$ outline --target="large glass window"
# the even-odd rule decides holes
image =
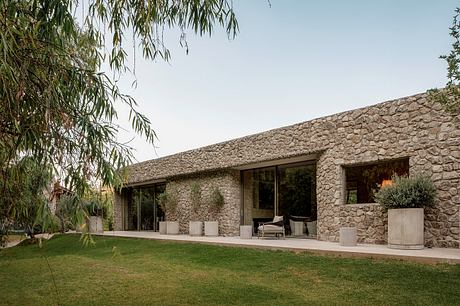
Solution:
[[[275,200],[275,185],[276,167],[268,167],[270,168],[265,168],[243,171],[243,204],[244,208],[243,217],[243,223],[249,225],[259,222],[272,220],[274,216]]]
[[[243,186],[242,224],[257,226],[259,222],[271,221],[275,215],[280,215],[284,216],[285,220],[289,220],[292,216],[301,217],[297,220],[316,220],[316,164],[311,162],[309,163],[291,164],[265,168],[246,170],[242,172]]]
[[[142,188],[139,191],[139,199],[141,211],[140,214],[140,230],[154,230],[154,201],[155,193],[153,185],[152,187]]]
[[[139,217],[138,201],[137,201],[139,190],[137,189],[128,188],[126,193],[128,198],[126,212],[126,224],[125,226],[127,230],[137,230],[138,228],[138,215]]]
[[[253,208],[263,210],[270,210],[274,209],[275,201],[275,167],[270,168],[254,170],[253,189],[253,199],[256,199],[253,202]]]
[[[158,231],[159,227],[159,222],[164,220],[164,213],[158,205],[158,197],[160,193],[164,192],[165,188],[165,184],[158,184],[154,185],[129,188],[127,192],[128,199],[127,203],[125,227],[128,230],[149,230]]]
[[[407,158],[360,165],[348,166],[344,167],[345,175],[345,196],[344,201],[346,204],[369,203],[375,203],[374,196],[381,186],[387,184],[391,183],[391,177],[395,174],[400,175],[408,175],[409,171],[409,159]]]
[[[314,214],[316,216],[316,166],[309,164],[311,165],[289,166],[278,166],[278,215],[289,216],[294,216],[309,217],[311,220]]]

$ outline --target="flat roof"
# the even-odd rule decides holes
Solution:
[[[406,111],[407,105],[427,96],[426,92],[388,101],[365,107],[343,112],[250,135],[163,157],[134,164],[128,167],[128,180],[127,185],[136,185],[147,182],[161,181],[171,177],[227,169],[243,169],[249,167],[254,167],[259,164],[277,160],[304,159],[313,156],[317,156],[328,149],[328,144],[321,145],[320,137],[327,137],[337,129],[343,123],[350,125],[356,124],[358,118],[369,116],[370,113],[379,115],[380,109],[393,106],[398,111]],[[310,146],[308,140],[312,140]]]

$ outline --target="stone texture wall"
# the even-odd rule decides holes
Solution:
[[[135,183],[164,178],[187,176],[194,173],[235,168],[254,163],[313,154],[319,154],[317,162],[317,185],[318,239],[337,241],[340,226],[349,225],[357,225],[360,241],[372,243],[384,243],[386,239],[386,214],[375,204],[344,205],[343,166],[409,157],[410,175],[422,173],[431,177],[438,189],[439,197],[434,208],[425,210],[425,239],[427,245],[450,247],[460,247],[460,193],[458,189],[460,182],[460,116],[454,117],[444,111],[441,105],[435,104],[424,94],[420,94],[289,126],[170,156],[133,165],[130,169],[129,182]],[[239,217],[232,216],[235,229],[239,223]],[[234,204],[239,212],[240,198],[235,199]],[[239,195],[239,189],[235,187],[235,193]],[[204,180],[207,175],[200,175]]]
[[[359,241],[373,243],[386,243],[387,223],[387,216],[378,205],[373,204],[343,205],[343,166],[396,158],[409,157],[410,175],[421,174],[431,176],[438,189],[439,197],[434,208],[426,209],[425,218],[425,241],[427,245],[446,247],[459,247],[459,217],[460,203],[457,194],[460,176],[460,139],[459,118],[445,113],[440,105],[433,105],[423,94],[390,103],[386,103],[331,117],[335,131],[330,142],[335,144],[321,155],[318,165],[318,225],[319,239],[337,241],[338,229],[342,226],[353,225],[358,226]]]
[[[178,199],[178,204],[175,211],[167,210],[166,215],[166,219],[170,221],[179,221],[180,233],[188,233],[189,221],[219,221],[219,235],[228,236],[239,235],[240,211],[240,176],[239,171],[231,170],[209,173],[185,176],[172,178],[167,181],[167,191],[174,189],[177,193]],[[194,183],[199,184],[201,191],[201,204],[195,213],[192,208],[191,193],[191,188]],[[224,204],[222,208],[216,209],[210,202],[210,195],[216,186],[224,197]],[[173,184],[174,188],[170,189]]]
[[[124,214],[123,210],[125,210],[127,206],[127,197],[126,192],[119,193],[121,192],[117,191],[114,191],[114,217],[113,215],[114,221],[114,230],[121,231],[119,230],[124,230],[123,225],[124,225],[123,218]]]

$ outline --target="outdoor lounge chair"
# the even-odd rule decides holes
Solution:
[[[264,238],[266,234],[274,234],[277,238],[279,234],[282,234],[282,237],[285,238],[285,230],[284,225],[283,216],[275,216],[272,222],[259,223],[258,232],[258,238],[261,238],[260,237]]]

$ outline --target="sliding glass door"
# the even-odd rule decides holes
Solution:
[[[158,204],[158,197],[165,189],[165,184],[155,184],[155,185],[136,187],[131,188],[128,194],[128,200],[125,229],[130,230],[138,230],[159,231],[159,222],[164,220],[165,215]]]
[[[139,229],[142,230],[154,230],[154,201],[155,197],[154,188],[152,185],[152,187],[142,188],[139,191],[140,216],[140,220]]]
[[[278,196],[277,215],[289,216],[312,217],[314,213],[316,217],[316,188],[315,179],[316,175],[315,170],[315,165],[309,165],[291,166],[278,166]]]
[[[285,221],[294,220],[301,222],[312,220],[316,220],[316,162],[306,162],[304,163],[282,165],[271,167],[247,170],[242,172],[243,199],[242,212],[242,224],[248,225],[252,225],[257,228],[258,223],[272,220],[275,215],[280,215],[284,216]]]
[[[166,184],[156,184],[155,186],[154,201],[155,199],[154,212],[154,231],[159,231],[159,222],[165,220],[165,212],[163,211],[158,203],[159,203],[158,199],[160,194],[165,192],[166,186]]]
[[[243,190],[244,204],[244,224],[250,225],[260,222],[268,221],[273,219],[275,210],[276,168],[274,167],[268,167],[270,168],[265,168],[243,171],[243,184],[244,192]]]

